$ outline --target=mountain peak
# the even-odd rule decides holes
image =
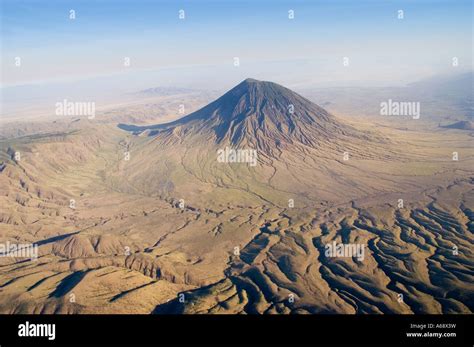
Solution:
[[[267,87],[273,85],[273,86],[277,86],[281,88],[285,88],[284,87],[276,83],[268,81],[259,80],[252,78],[247,78],[244,80],[233,88],[233,89],[237,89],[244,86],[249,87]]]
[[[241,83],[256,83],[263,82],[252,78],[247,78]]]

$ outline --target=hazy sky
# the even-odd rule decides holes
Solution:
[[[168,71],[166,83],[191,84],[196,81],[219,84],[221,80],[229,83],[248,77],[252,77],[300,85],[335,83],[344,84],[353,81],[372,83],[407,82],[428,76],[453,71],[452,58],[457,56],[459,63],[458,70],[472,68],[472,1],[426,1],[422,0],[392,1],[375,0],[371,1],[260,1],[256,0],[242,1],[142,1],[138,0],[92,1],[47,0],[43,1],[2,0],[2,81],[4,86],[54,80],[69,80],[112,74],[147,76],[142,70]],[[179,9],[185,10],[185,20],[178,19]],[[76,20],[69,19],[70,9],[75,10]],[[130,57],[130,67],[124,67],[124,57]],[[287,16],[290,9],[294,10],[295,18],[291,20]],[[234,67],[234,57],[240,58],[240,67]],[[404,19],[398,19],[398,10],[404,10]],[[21,66],[15,66],[15,57],[21,57]],[[349,66],[343,66],[343,57],[349,57]],[[149,86],[160,85],[159,80]]]

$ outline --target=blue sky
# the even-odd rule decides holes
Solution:
[[[249,76],[272,80],[287,80],[295,83],[360,81],[365,82],[409,81],[452,70],[451,57],[458,57],[461,69],[472,69],[472,1],[430,1],[426,0],[390,1],[377,0],[369,1],[258,1],[170,1],[98,1],[40,1],[2,0],[2,81],[5,86],[54,80],[68,80],[134,71],[187,68],[186,78],[190,78],[189,69],[194,66],[197,76],[199,70],[211,72],[213,67],[218,68],[219,76],[213,75],[212,79]],[[240,57],[241,66],[237,75],[233,64],[233,57]],[[179,20],[178,12],[181,8],[185,10],[186,20]],[[124,57],[131,57],[131,67],[123,67]],[[75,9],[77,19],[69,20],[69,9]],[[295,18],[289,21],[287,12],[292,8],[295,12]],[[350,62],[348,68],[342,65],[342,57],[348,57]],[[398,9],[404,10],[404,20],[397,19]],[[22,67],[15,67],[15,57],[21,57]]]

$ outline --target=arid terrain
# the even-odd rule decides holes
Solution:
[[[5,256],[0,257],[0,313],[335,313],[474,313],[474,156],[472,119],[461,116],[453,119],[396,117],[365,117],[359,109],[357,118],[341,115],[351,102],[344,100],[342,106],[328,103],[328,111],[315,97],[310,100],[276,83],[247,79],[222,95],[184,90],[163,91],[151,89],[140,92],[145,99],[99,111],[94,120],[83,117],[6,121],[0,125],[0,242],[38,245],[39,254],[36,260]],[[218,152],[227,148],[256,151],[255,162],[219,162]],[[332,243],[363,246],[363,256],[326,256],[326,246]],[[186,116],[177,111],[184,102]],[[329,99],[338,101],[338,92]]]

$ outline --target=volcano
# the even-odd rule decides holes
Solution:
[[[173,144],[191,141],[195,141],[197,137],[214,144],[229,144],[236,147],[248,146],[270,154],[274,148],[287,148],[297,144],[316,148],[321,147],[323,143],[337,141],[347,136],[366,139],[365,135],[340,122],[326,110],[300,95],[276,83],[265,81],[260,81],[249,78],[242,82],[213,102],[195,112],[176,121],[170,123],[148,127],[132,127],[124,125],[119,125],[122,129],[131,130],[136,134],[144,133],[150,136],[158,136]]]
[[[132,177],[135,187],[139,183],[141,193],[155,192],[161,196],[174,196],[180,189],[185,194],[208,192],[212,195],[221,188],[225,190],[227,199],[229,188],[257,197],[258,202],[286,201],[293,194],[306,197],[310,196],[327,199],[352,193],[355,197],[362,189],[369,191],[375,187],[366,184],[370,179],[363,168],[358,168],[357,160],[370,160],[383,157],[386,164],[394,154],[385,150],[382,145],[387,141],[378,134],[360,130],[342,122],[323,108],[291,90],[273,82],[246,79],[210,104],[178,120],[169,123],[143,127],[120,124],[120,128],[141,136],[131,154],[133,167],[128,164],[123,175]],[[251,156],[252,165],[224,164],[216,160],[216,152],[228,151],[257,153]],[[214,198],[207,196],[208,201]]]

